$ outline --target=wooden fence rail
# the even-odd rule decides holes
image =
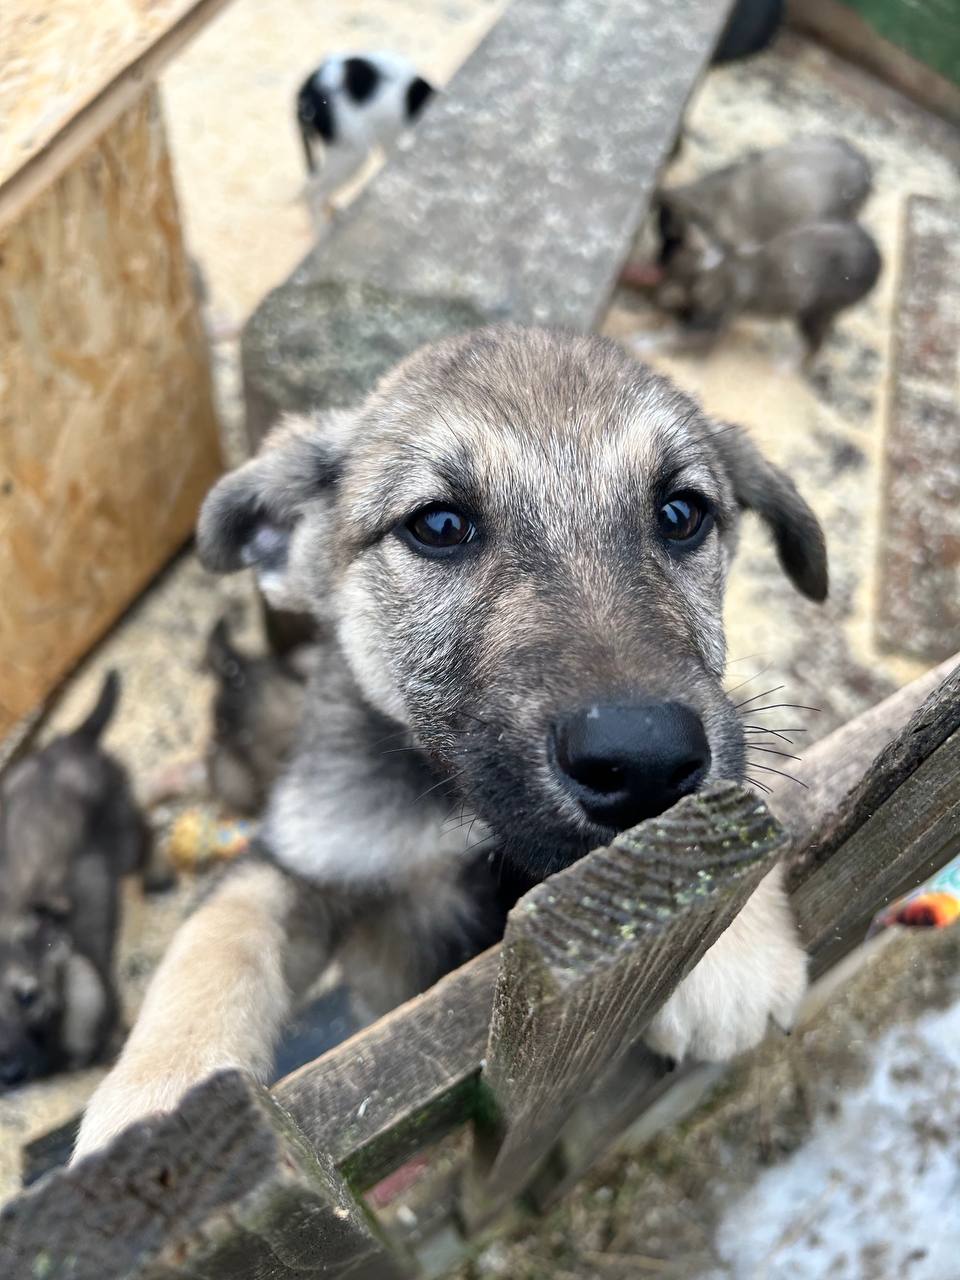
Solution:
[[[0,1276],[28,1280],[281,1280],[310,1276],[368,1278],[418,1275],[423,1239],[386,1232],[359,1194],[447,1133],[472,1134],[434,1178],[432,1222],[465,1234],[489,1221],[521,1192],[546,1205],[652,1104],[682,1083],[696,1097],[697,1071],[671,1075],[637,1040],[650,1016],[731,919],[765,871],[786,851],[791,867],[794,903],[817,973],[859,942],[874,911],[960,851],[960,667],[947,663],[821,742],[806,757],[804,799],[774,797],[779,824],[753,795],[727,783],[692,798],[534,889],[513,911],[504,941],[362,1033],[265,1091],[230,1073],[194,1089],[177,1112],[133,1127],[104,1152],[37,1185],[0,1214]]]

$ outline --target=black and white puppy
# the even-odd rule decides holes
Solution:
[[[407,59],[387,51],[331,55],[305,80],[297,95],[296,112],[307,168],[325,200],[354,176],[373,151],[390,147],[405,128],[411,125],[435,90]]]

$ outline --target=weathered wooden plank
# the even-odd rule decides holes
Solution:
[[[875,811],[836,850],[810,873],[792,896],[801,933],[812,956],[812,971],[816,977],[862,941],[873,917],[882,906],[922,882],[960,852],[960,732],[956,732],[919,765]]]
[[[357,1187],[372,1185],[437,1136],[468,1120],[475,1111],[477,1074],[486,1044],[500,949],[498,945],[440,981],[433,987],[318,1059],[275,1084],[274,1095],[316,1149],[327,1152]]]
[[[314,1155],[284,1111],[265,1092],[236,1073],[225,1073],[191,1090],[178,1111],[132,1127],[107,1149],[35,1186],[0,1213],[0,1275],[15,1280],[234,1280],[287,1280],[317,1276],[396,1280],[405,1273],[373,1235],[358,1204],[328,1159]]]
[[[243,1129],[243,1104],[229,1106],[231,1124],[207,1107],[157,1121],[121,1138],[110,1155],[56,1176],[15,1203],[0,1222],[0,1275],[32,1275],[20,1265],[32,1246],[42,1268],[54,1265],[35,1246],[69,1239],[72,1259],[44,1272],[55,1280],[149,1274],[151,1280],[200,1276],[286,1277],[300,1275],[286,1257],[257,1262],[256,1244],[241,1229],[243,1268],[212,1270],[227,1254],[226,1206],[237,1204],[241,1215],[253,1213],[272,1230],[271,1205],[285,1203],[286,1183],[271,1191],[269,1168],[278,1139],[234,1140],[232,1127]],[[945,665],[814,747],[805,763],[821,781],[795,810],[783,795],[772,802],[791,822],[794,844],[816,837],[824,857],[803,869],[809,889],[825,900],[814,908],[823,935],[814,948],[832,946],[829,922],[869,900],[872,913],[895,879],[920,875],[926,865],[949,855],[949,840],[960,825],[954,797],[957,763],[956,678]],[[277,1099],[308,1131],[293,1138],[329,1152],[359,1186],[375,1182],[442,1129],[467,1119],[483,1096],[476,1083],[483,1056],[500,949],[494,948],[370,1029],[278,1084]],[[562,1136],[550,1174],[536,1190],[544,1201],[577,1178],[625,1127],[674,1087],[702,1091],[701,1069],[667,1078],[635,1042],[622,1060],[619,1107],[615,1073],[584,1101],[585,1110]],[[872,816],[877,831],[892,837],[898,863],[888,884],[882,868],[826,893],[815,877],[832,872],[831,859],[842,859]],[[100,1248],[94,1223],[101,1211],[122,1224],[124,1240],[113,1249],[128,1249],[113,1272],[91,1248]],[[149,1273],[135,1270],[142,1252],[169,1230],[188,1252],[154,1255]],[[303,1188],[302,1162],[314,1178],[312,1158],[300,1144],[292,1166],[282,1165],[312,1207],[311,1181]],[[320,1203],[339,1205],[345,1191],[329,1164],[322,1164]],[[854,798],[840,804],[834,783],[852,771],[860,780]],[[192,1241],[200,1235],[219,1243],[201,1272]],[[904,728],[896,731],[932,683],[935,691]],[[936,800],[937,826],[927,825],[926,804]],[[354,1275],[376,1272],[372,1255]],[[549,956],[562,962],[564,952],[557,941]],[[323,1213],[311,1207],[307,1232]],[[938,790],[936,780],[945,769],[947,793]],[[173,1170],[169,1187],[162,1184],[164,1169]],[[586,955],[598,942],[586,936]],[[158,1149],[180,1164],[165,1164]],[[189,1262],[193,1271],[168,1269]]]
[[[726,927],[787,844],[782,831],[755,795],[730,783],[721,783],[685,800],[665,814],[638,827],[528,893],[510,915],[505,936],[481,1087],[490,1100],[491,1116],[480,1128],[475,1166],[464,1212],[473,1225],[483,1221],[521,1190],[553,1144],[577,1097],[599,1074],[611,1069],[674,987]]]
[[[135,102],[168,61],[224,6],[227,0],[167,0],[139,6],[91,5],[84,0],[64,0],[40,18],[31,0],[9,0],[4,10],[3,55],[0,65],[0,118],[5,122],[0,141],[0,227],[14,221],[34,199],[62,175]],[[77,48],[83,48],[85,57],[77,58]]]
[[[939,681],[909,718],[892,736],[888,733],[885,738],[878,731],[881,720],[869,713],[878,738],[872,743],[861,735],[859,758],[856,762],[856,781],[837,802],[827,808],[825,791],[818,785],[831,766],[848,770],[855,746],[849,734],[831,738],[815,750],[817,779],[808,781],[808,795],[816,806],[803,825],[793,824],[795,851],[790,861],[792,886],[799,886],[815,869],[826,863],[930,755],[960,728],[960,663],[954,657],[933,672]],[[881,705],[885,708],[904,705],[900,694]],[[782,814],[790,801],[781,806],[773,805]]]
[[[795,852],[790,865],[803,866],[802,852],[806,848],[816,846],[820,829],[860,782],[880,752],[896,739],[927,697],[936,691],[960,660],[959,654],[945,661],[840,727],[805,751],[796,774],[806,785],[806,789],[789,785],[776,790],[767,802],[775,815],[794,835]]]
[[[907,201],[903,238],[903,263],[898,293],[881,510],[876,635],[883,648],[931,660],[940,660],[954,651],[960,631],[960,409],[957,392],[960,369],[960,231],[954,202],[913,195]]]

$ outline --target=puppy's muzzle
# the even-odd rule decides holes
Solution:
[[[592,823],[619,831],[662,813],[684,796],[698,790],[707,776],[712,756],[702,721],[692,709],[678,702],[647,701],[613,705],[593,704],[555,721],[549,730],[548,751],[555,773],[567,794],[577,803]]]

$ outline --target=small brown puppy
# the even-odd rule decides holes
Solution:
[[[118,1006],[111,967],[119,913],[118,886],[121,875],[145,869],[150,848],[149,831],[136,805],[125,769],[99,746],[100,736],[115,712],[120,686],[116,672],[109,673],[94,708],[81,725],[15,765],[0,783],[0,1090],[60,1070],[82,1067],[104,1056],[117,1023]]]
[[[212,708],[212,735],[206,758],[206,772],[211,791],[230,812],[243,815],[256,815],[262,811],[270,788],[293,749],[302,716],[308,676],[314,651],[306,645],[281,658],[271,656],[251,657],[238,650],[232,641],[226,617],[214,625],[207,642],[206,665],[218,681]]]
[[[658,305],[677,316],[683,326],[682,334],[669,336],[673,348],[707,348],[738,314],[746,313],[773,318],[794,318],[805,340],[808,360],[815,356],[836,316],[865,297],[876,284],[883,261],[871,236],[855,222],[825,221],[806,224],[784,232],[759,247],[730,252],[686,279],[669,276],[654,294]],[[640,338],[636,349],[644,349]]]

